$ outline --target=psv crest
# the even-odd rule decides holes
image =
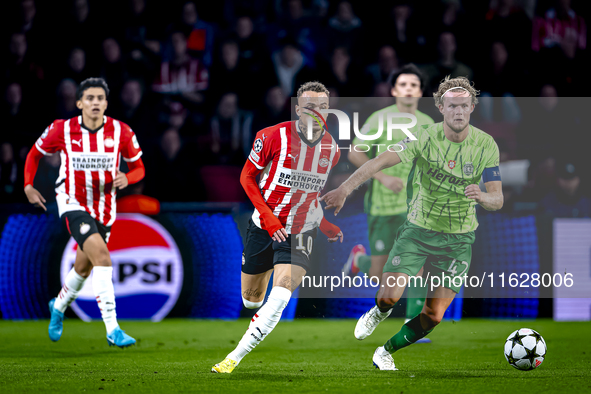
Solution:
[[[472,163],[471,162],[467,162],[463,167],[463,171],[466,176],[468,176],[472,175],[474,171],[474,167]]]
[[[448,165],[448,166],[450,169],[454,169],[456,165],[456,161],[452,160],[449,160]]]

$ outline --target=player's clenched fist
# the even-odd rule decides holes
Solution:
[[[469,184],[465,189],[465,196],[476,201],[477,203],[481,202],[482,193],[480,189],[479,185],[473,184]]]
[[[320,201],[324,201],[326,204],[326,209],[335,208],[335,217],[339,213],[345,202],[347,195],[340,187],[336,189],[329,192],[320,198]]]

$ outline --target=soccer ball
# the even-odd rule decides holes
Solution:
[[[547,347],[545,342],[539,333],[531,329],[526,328],[522,328],[511,333],[506,340],[504,348],[504,355],[510,365],[519,370],[531,370],[540,366],[545,358]]]

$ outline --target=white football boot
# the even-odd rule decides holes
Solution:
[[[391,354],[385,350],[384,345],[376,349],[373,356],[373,365],[380,370],[385,370],[394,371],[399,370],[395,366],[393,358]]]
[[[363,340],[373,333],[376,327],[392,313],[392,309],[385,313],[380,312],[377,306],[375,306],[367,312],[361,316],[356,325],[354,333],[355,337],[359,340]]]

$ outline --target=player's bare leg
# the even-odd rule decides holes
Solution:
[[[363,315],[357,322],[354,333],[357,340],[362,340],[371,335],[377,326],[391,314],[392,308],[400,299],[408,282],[408,275],[404,273],[399,273],[383,272],[381,279],[382,286],[376,296],[376,305]],[[404,284],[404,286],[400,286],[397,284]]]
[[[85,278],[89,277],[92,271],[93,266],[90,260],[86,254],[81,248],[77,248],[76,257],[74,267],[75,271],[81,276]]]
[[[420,314],[403,325],[400,331],[386,342],[384,346],[378,347],[374,353],[373,358],[374,365],[381,370],[396,370],[392,356],[393,353],[416,342],[431,332],[441,321],[447,309],[453,300],[456,294],[453,290],[442,287],[437,287],[434,291],[430,293]]]
[[[274,269],[275,273],[273,284],[274,289],[277,286],[285,288],[292,292],[301,284],[303,277],[306,273],[306,271],[303,267],[295,265],[289,264],[277,264]]]
[[[256,309],[262,306],[267,289],[270,277],[273,272],[272,269],[264,273],[254,275],[241,272],[241,288],[243,304],[248,309]]]
[[[426,300],[420,316],[421,327],[425,330],[430,331],[441,322],[447,309],[451,304],[456,295],[456,294],[453,290],[440,286],[435,289],[428,297]]]
[[[67,308],[77,297],[92,269],[92,264],[84,252],[78,247],[74,266],[67,275],[65,279],[64,284],[57,297],[51,300],[49,304],[51,319],[48,331],[50,339],[55,342],[60,339],[63,332],[63,323],[64,313]]]
[[[299,266],[288,264],[276,264],[274,270],[274,276],[273,287],[267,301],[259,310],[252,319],[248,329],[238,344],[235,350],[230,353],[221,363],[217,364],[212,367],[212,372],[221,373],[231,373],[241,360],[272,332],[279,321],[283,311],[287,305],[291,297],[292,292],[300,285],[306,270]]]
[[[129,346],[137,342],[133,338],[123,332],[119,327],[116,317],[116,308],[114,290],[112,278],[113,270],[112,264],[107,246],[102,237],[98,233],[92,235],[86,239],[83,245],[84,252],[92,264],[94,272],[92,282],[96,298],[107,332],[107,339],[110,345],[115,345],[121,347]]]
[[[375,255],[377,256],[372,255],[371,258],[371,266],[369,270],[369,274],[370,278],[374,277],[379,278],[383,277],[382,276],[383,270],[388,258],[388,255]]]

